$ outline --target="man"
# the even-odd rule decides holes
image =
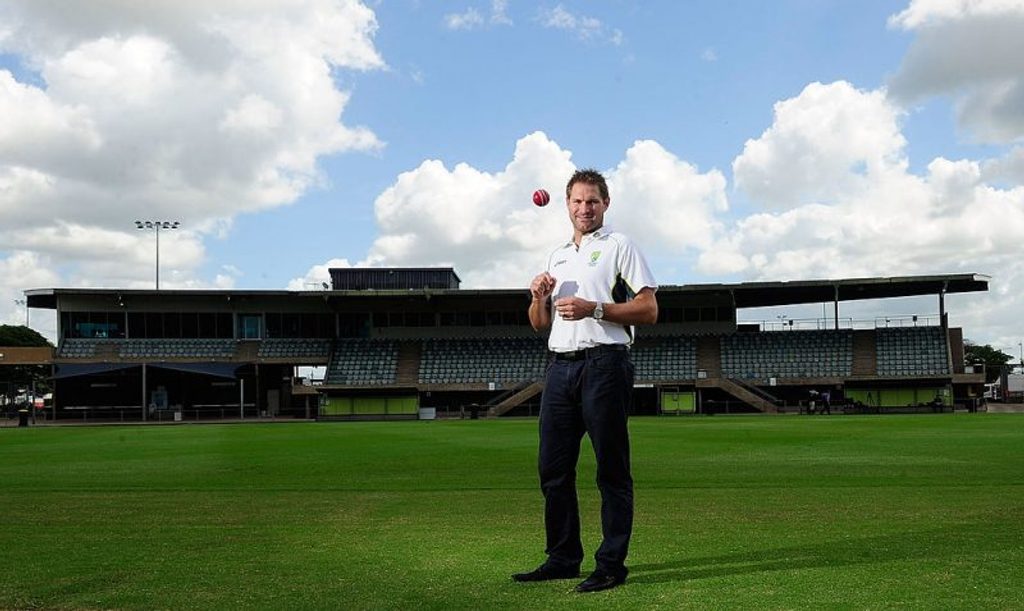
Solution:
[[[530,323],[536,331],[550,328],[549,347],[553,354],[547,372],[540,413],[539,476],[545,501],[546,561],[534,571],[512,575],[516,581],[540,581],[578,577],[583,556],[576,484],[576,469],[583,433],[589,434],[596,456],[598,486],[602,499],[601,513],[603,541],[595,555],[596,569],[575,588],[579,592],[593,592],[622,585],[628,572],[625,563],[632,529],[633,497],[627,419],[633,384],[633,368],[628,352],[635,324],[654,324],[657,319],[656,283],[643,256],[629,238],[604,226],[604,216],[611,202],[604,176],[593,170],[579,170],[570,178],[566,190],[567,209],[573,228],[573,239],[556,248],[548,258],[547,268],[531,281]]]

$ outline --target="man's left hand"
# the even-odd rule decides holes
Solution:
[[[563,319],[573,321],[582,319],[591,316],[596,306],[595,302],[590,301],[574,296],[572,297],[566,297],[556,300],[554,303],[556,313]]]

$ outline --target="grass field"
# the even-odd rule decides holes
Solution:
[[[905,416],[635,418],[631,422],[637,509],[628,583],[612,591],[586,595],[571,593],[576,580],[516,585],[509,575],[542,562],[543,532],[535,469],[536,422],[531,420],[29,428],[0,430],[0,570],[0,608],[162,608],[491,609],[495,608],[806,609],[1024,609],[1024,414],[944,414]],[[591,555],[599,540],[598,503],[588,445],[579,469],[586,551]]]

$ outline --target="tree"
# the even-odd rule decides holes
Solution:
[[[24,326],[4,325],[0,325],[0,346],[13,347],[44,347],[53,345],[46,338],[34,330]]]
[[[1000,376],[1005,365],[1013,359],[1013,356],[1005,353],[987,344],[983,345],[975,344],[966,339],[964,343],[965,352],[964,356],[965,364],[984,364],[986,369],[986,383],[990,383],[996,381]]]
[[[29,388],[34,381],[38,393],[49,391],[47,379],[50,369],[46,366],[16,365],[0,366],[0,394],[6,394],[11,401],[16,396],[20,387]],[[0,346],[7,347],[47,347],[52,345],[47,339],[34,330],[23,326],[0,325]]]

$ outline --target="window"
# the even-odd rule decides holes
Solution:
[[[663,323],[680,323],[684,321],[684,308],[678,307],[667,307],[659,309],[659,317],[658,322]]]
[[[252,314],[240,314],[239,319],[240,339],[260,339],[261,335],[261,316]]]
[[[148,337],[146,333],[146,323],[145,314],[141,312],[130,312],[128,315],[128,335],[132,338],[144,338]]]
[[[198,315],[195,313],[183,313],[181,316],[181,337],[186,338],[196,338],[200,337],[198,330]]]
[[[164,337],[171,338],[181,338],[181,315],[178,313],[164,313]]]
[[[234,338],[234,327],[232,314],[224,312],[216,314],[216,333],[215,337],[225,339],[230,339]]]
[[[284,337],[282,329],[282,314],[278,313],[271,313],[269,312],[265,314],[266,328],[266,336],[269,338],[277,338]]]
[[[367,337],[370,326],[370,314],[367,312],[360,313],[342,313],[338,315],[339,319],[339,335],[342,337]],[[334,337],[334,327],[333,316],[329,314],[324,316],[329,320],[328,324],[327,337]]]
[[[163,320],[162,314],[149,312],[145,314],[145,324],[146,332],[145,337],[150,338],[159,338],[164,337]]]
[[[62,314],[63,332],[67,337],[78,338],[125,338],[125,314],[121,312],[66,312]]]
[[[203,338],[213,338],[217,337],[216,326],[216,318],[214,314],[210,313],[200,313],[197,315],[198,333],[198,337]]]

